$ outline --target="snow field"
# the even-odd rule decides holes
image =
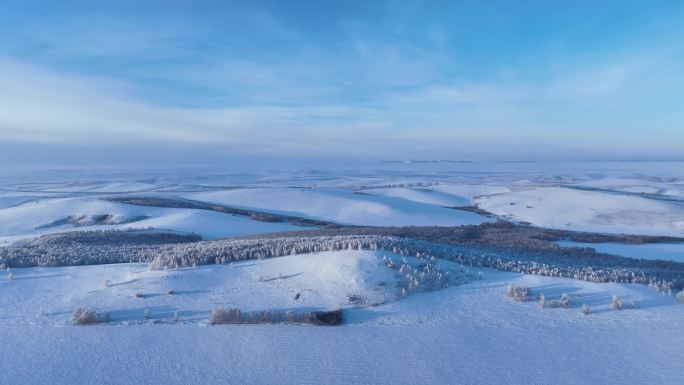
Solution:
[[[263,188],[257,189],[238,189],[187,195],[188,198],[206,202],[225,204],[231,206],[330,221],[341,224],[356,225],[387,226],[429,225],[451,226],[483,223],[489,219],[473,213],[455,210],[424,202],[428,193],[411,192],[411,199],[406,199],[406,194],[414,190],[402,190],[394,196],[386,195],[373,195],[375,190],[367,192],[356,192],[335,189]],[[457,203],[459,198],[454,198],[453,202]],[[423,197],[422,201],[416,195]]]
[[[578,190],[560,187],[540,187],[499,195],[487,196],[476,199],[479,207],[505,218],[531,223],[535,225],[550,228],[592,232],[680,236],[684,236],[684,207],[680,204],[655,200],[634,196],[625,196],[602,192]]]
[[[496,383],[547,384],[551,378],[557,384],[594,383],[615,384],[630,383],[677,384],[681,378],[681,359],[684,349],[684,305],[641,284],[599,284],[568,279],[474,270],[469,273],[483,272],[482,279],[435,291],[415,293],[395,301],[396,274],[382,263],[383,251],[342,251],[283,257],[218,266],[149,272],[144,264],[13,269],[14,279],[0,281],[0,383],[29,384],[48,377],[52,383],[154,384],[215,383],[381,384]],[[244,309],[325,309],[347,305],[345,326],[335,327],[288,325],[208,325],[207,318],[215,306],[232,306]],[[78,306],[109,310],[112,322],[108,325],[70,326],[71,312]],[[542,292],[549,301],[569,293],[572,308],[541,308],[535,297]],[[508,283],[531,288],[530,300],[517,303],[504,294]],[[351,307],[347,301],[349,292],[384,302],[376,306]],[[616,294],[626,303],[633,299],[636,308],[611,309],[611,300]],[[585,303],[593,310],[586,316],[578,310]],[[150,321],[144,321],[144,309],[150,309]],[[171,322],[176,310],[180,321]]]

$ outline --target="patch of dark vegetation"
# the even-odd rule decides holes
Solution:
[[[477,206],[471,205],[469,206],[452,206],[446,207],[457,210],[470,212],[483,216],[490,218],[498,217],[496,215],[492,213]]]
[[[239,309],[235,308],[220,308],[213,309],[209,323],[216,325],[221,324],[306,324],[324,326],[337,326],[343,324],[343,310],[339,309],[332,311],[318,311],[306,312],[284,311],[259,311],[243,312]]]
[[[631,235],[625,234],[608,234],[554,230],[502,221],[453,227],[427,226],[385,227],[345,227],[332,230],[322,229],[303,232],[290,232],[289,234],[324,235],[350,235],[354,234],[377,235],[386,235],[425,240],[430,242],[457,245],[478,246],[530,251],[543,251],[554,250],[561,253],[567,250],[569,254],[576,254],[578,250],[587,248],[570,248],[558,246],[555,241],[566,240],[587,243],[602,243],[609,242],[635,244],[684,242],[684,238],[661,236]]]
[[[672,202],[683,202],[684,200],[681,198],[676,196],[666,195],[659,193],[636,192],[624,191],[612,189],[595,187],[572,185],[568,185],[563,187],[579,190],[588,191],[594,191],[617,195],[632,196],[636,196],[650,199],[657,200]]]
[[[155,207],[193,209],[205,210],[246,217],[255,220],[265,222],[284,222],[299,226],[310,226],[330,228],[340,227],[332,222],[310,219],[293,216],[236,208],[224,205],[208,203],[181,198],[151,197],[112,197],[105,199],[114,202],[133,205]]]
[[[91,230],[89,231],[74,231],[42,235],[42,236],[17,242],[12,245],[14,247],[29,248],[47,244],[55,246],[75,244],[87,246],[88,245],[96,246],[105,245],[131,245],[135,246],[144,245],[161,245],[187,243],[197,242],[202,240],[201,236],[197,234],[183,234],[155,231],[123,230]]]

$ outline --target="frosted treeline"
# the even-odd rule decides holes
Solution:
[[[463,265],[546,276],[574,278],[594,282],[615,282],[648,284],[662,291],[670,291],[684,287],[684,264],[674,262],[634,260],[603,254],[582,254],[581,258],[574,259],[565,253],[562,258],[552,253],[542,254],[490,249],[474,246],[455,246],[393,236],[371,235],[284,236],[206,241],[195,241],[193,237],[173,236],[168,234],[150,235],[154,239],[139,243],[131,241],[139,233],[131,232],[99,232],[61,233],[59,237],[41,237],[31,241],[0,248],[0,267],[56,266],[102,264],[134,262],[150,262],[150,268],[158,269],[229,263],[235,261],[270,258],[274,257],[315,252],[345,250],[376,250],[383,249],[402,255],[446,259]],[[156,237],[172,237],[173,241],[182,243],[157,243]],[[129,240],[121,242],[120,236]]]

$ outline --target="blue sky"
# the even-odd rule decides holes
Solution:
[[[95,158],[112,163],[123,157],[132,163],[207,162],[260,158],[289,159],[376,159],[563,160],[594,159],[681,159],[684,142],[684,3],[677,1],[637,2],[457,1],[138,1],[31,1],[3,2],[0,28],[0,162],[80,162]]]

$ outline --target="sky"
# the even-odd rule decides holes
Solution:
[[[429,159],[476,160],[684,160],[684,2],[678,1],[364,1],[53,1],[4,1],[0,15],[0,165],[45,164],[167,164],[240,162],[258,159],[318,161]]]

